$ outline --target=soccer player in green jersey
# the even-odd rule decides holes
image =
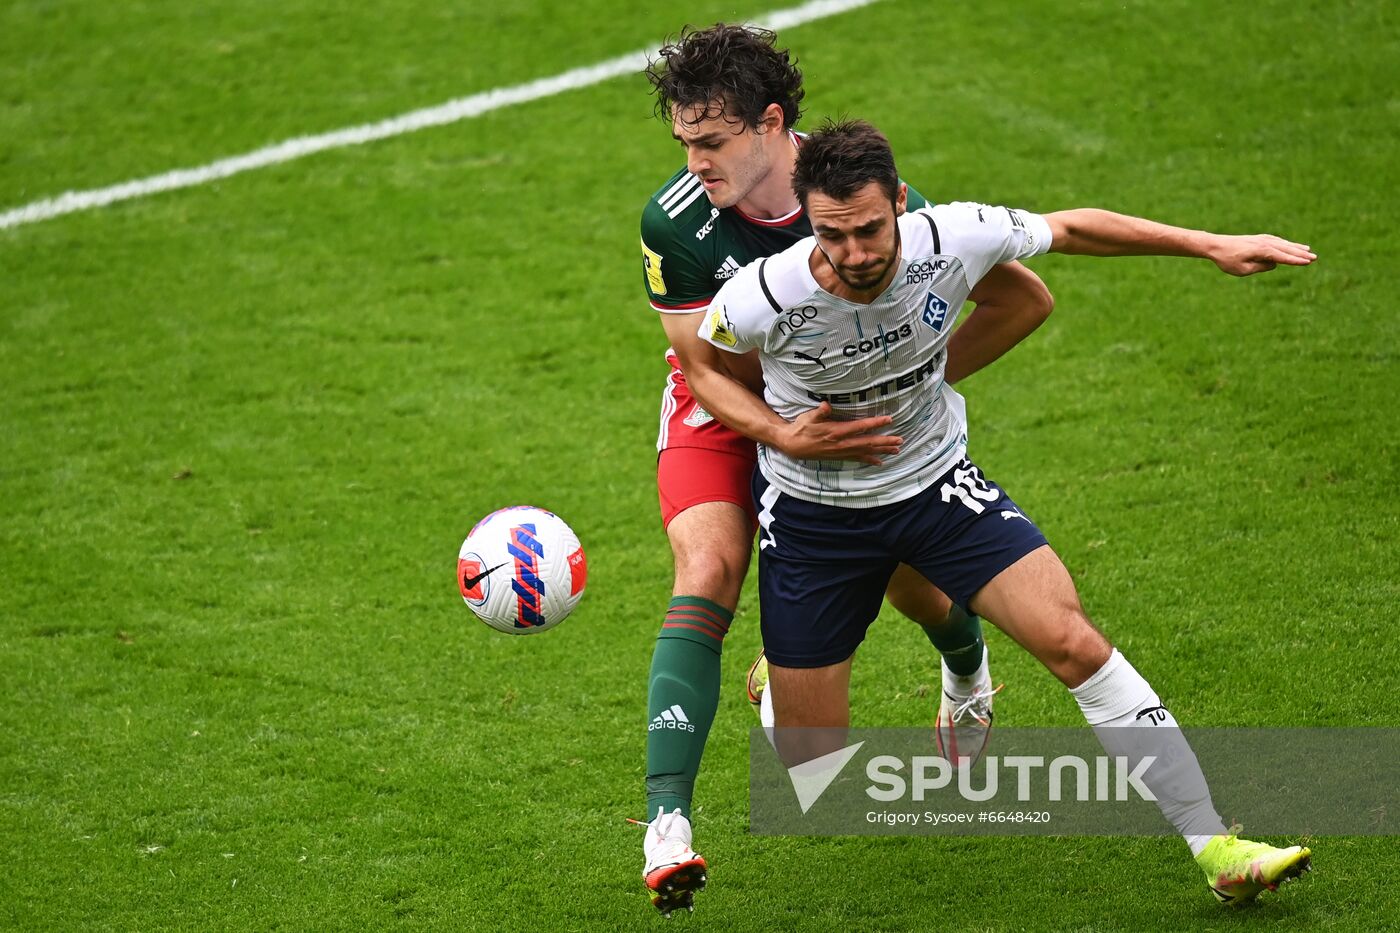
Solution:
[[[656,191],[644,208],[641,225],[645,288],[671,342],[658,441],[658,485],[663,521],[675,560],[673,595],[653,655],[648,699],[646,882],[662,912],[691,905],[693,891],[704,885],[706,864],[693,850],[689,816],[694,783],[718,701],[721,648],[747,571],[757,519],[749,487],[759,440],[796,458],[875,462],[898,449],[898,439],[877,433],[890,419],[834,420],[827,405],[777,426],[745,412],[746,399],[721,380],[688,383],[682,361],[703,344],[696,331],[714,293],[742,267],[811,235],[811,226],[790,184],[801,137],[792,130],[801,115],[802,77],[786,50],[776,49],[772,32],[728,24],[683,33],[648,70],[660,113],[685,151],[687,164]],[[952,607],[949,599],[913,569],[900,566],[887,589],[891,603],[922,626],[941,656],[943,690],[937,715],[939,741],[975,758],[991,722],[991,683],[979,621]],[[1051,311],[1051,296],[1037,277],[1016,263],[997,266],[969,297],[976,307],[948,344],[948,379],[953,382],[996,359],[1037,327]],[[798,308],[778,325],[802,334],[804,355],[818,365],[833,352]],[[910,190],[910,208],[924,206],[925,198]],[[762,656],[750,681],[762,680]]]

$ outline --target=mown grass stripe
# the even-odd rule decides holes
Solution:
[[[653,50],[648,48],[522,84],[482,92],[380,121],[314,135],[294,137],[277,144],[196,167],[180,169],[103,188],[69,192],[0,213],[0,230],[168,191],[197,186],[245,172],[287,162],[324,151],[362,144],[473,118],[492,111],[586,87],[623,75],[639,72],[646,67]],[[783,29],[869,5],[879,0],[815,0],[800,6],[759,15],[754,21],[773,29]]]

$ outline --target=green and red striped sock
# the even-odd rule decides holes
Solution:
[[[722,643],[732,620],[732,612],[719,604],[701,597],[673,596],[654,650],[649,683],[647,759],[647,820],[654,818],[659,807],[668,812],[678,808],[689,818],[693,790],[705,743],[718,707]]]

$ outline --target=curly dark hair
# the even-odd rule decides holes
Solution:
[[[719,23],[701,30],[687,25],[675,40],[661,48],[644,73],[654,87],[657,116],[669,120],[676,108],[699,106],[704,108],[694,122],[724,115],[749,127],[756,127],[768,106],[776,103],[782,108],[786,127],[793,127],[801,117],[800,103],[804,95],[801,72],[788,50],[775,48],[776,35],[773,31],[745,26]]]
[[[814,132],[805,138],[798,151],[792,178],[794,191],[805,208],[809,192],[818,192],[837,199],[846,199],[872,182],[878,183],[893,203],[897,200],[900,184],[892,149],[886,137],[870,123],[859,120],[845,120],[837,122],[827,120]]]

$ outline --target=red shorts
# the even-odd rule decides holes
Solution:
[[[667,379],[661,402],[660,424],[657,448],[659,452],[675,447],[702,448],[729,452],[752,459],[756,456],[755,443],[719,422],[701,406],[692,394],[673,356],[667,355],[673,367]]]
[[[751,493],[751,480],[756,461],[756,450],[751,443],[748,455],[697,447],[671,447],[659,453],[657,480],[663,527],[667,527],[678,514],[693,506],[710,502],[731,502],[743,509],[757,529],[757,514]]]
[[[667,353],[672,367],[662,399],[658,445],[658,488],[663,526],[668,526],[675,516],[692,506],[708,502],[732,502],[746,511],[757,529],[757,520],[750,485],[757,452],[755,443],[722,424],[701,407],[689,390],[674,355]]]

